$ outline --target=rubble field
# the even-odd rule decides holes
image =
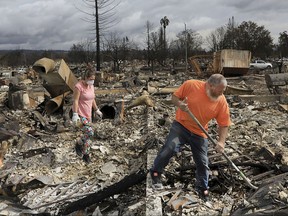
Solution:
[[[229,130],[225,152],[255,188],[252,188],[221,154],[216,153],[211,142],[209,147],[210,173],[210,202],[203,202],[194,191],[195,168],[189,148],[185,146],[171,161],[166,168],[163,177],[164,189],[160,191],[152,190],[148,170],[158,151],[164,143],[175,114],[175,108],[170,101],[172,92],[187,79],[198,79],[205,80],[207,76],[200,77],[192,72],[162,70],[151,72],[133,68],[117,75],[103,71],[95,89],[97,103],[103,113],[102,120],[94,116],[92,125],[95,131],[91,146],[91,156],[92,162],[88,165],[77,156],[74,149],[75,142],[81,135],[80,129],[71,123],[71,114],[72,96],[71,92],[64,95],[59,107],[54,108],[55,103],[51,103],[51,84],[43,84],[43,80],[35,73],[18,78],[20,82],[8,88],[1,87],[0,98],[1,105],[0,118],[0,134],[1,144],[0,159],[3,164],[0,171],[1,187],[0,215],[7,215],[137,215],[237,215],[288,215],[288,155],[287,86],[281,86],[281,94],[271,94],[265,81],[265,74],[251,74],[235,77],[227,77],[228,85],[225,95],[230,107],[232,124]],[[217,124],[213,120],[210,125],[209,134],[217,140]],[[30,103],[24,103],[27,91]],[[78,78],[79,74],[71,68],[71,72]]]

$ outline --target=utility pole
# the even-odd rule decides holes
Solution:
[[[99,19],[99,15],[98,11],[99,9],[98,4],[98,0],[95,0],[95,22],[96,26],[95,30],[96,36],[95,34],[96,38],[96,71],[100,71],[100,42],[100,34]]]
[[[187,72],[187,63],[188,65],[187,58],[187,36],[186,23],[184,23],[185,27],[185,72]]]

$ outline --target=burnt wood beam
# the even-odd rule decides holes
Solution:
[[[94,204],[98,203],[111,196],[125,192],[129,188],[144,181],[146,178],[147,172],[142,169],[125,177],[123,179],[116,183],[102,190],[89,195],[84,198],[81,199],[71,203],[59,211],[60,213],[57,215],[65,215],[69,214],[78,210],[82,210]]]

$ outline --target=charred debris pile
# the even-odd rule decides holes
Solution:
[[[164,182],[166,186],[163,191],[153,191],[150,186],[148,173],[149,164],[164,141],[175,113],[175,107],[170,103],[171,93],[187,79],[206,79],[205,75],[200,77],[192,71],[163,69],[152,72],[140,68],[144,65],[140,62],[129,63],[122,73],[116,74],[104,69],[97,74],[95,87],[97,103],[103,113],[102,120],[94,116],[92,125],[95,130],[91,157],[92,163],[87,165],[77,156],[74,150],[75,141],[82,131],[71,124],[71,109],[73,88],[85,67],[69,67],[63,60],[57,61],[45,58],[38,60],[28,72],[11,77],[1,77],[0,107],[0,139],[1,143],[0,160],[1,200],[0,215],[151,215],[151,212],[170,215],[284,215],[288,210],[288,159],[287,82],[287,74],[250,74],[234,77],[227,77],[229,87],[225,93],[231,109],[232,124],[227,141],[226,154],[258,189],[250,188],[222,155],[217,154],[211,143],[209,153],[211,202],[203,203],[194,192],[194,165],[189,149],[184,147],[181,152],[174,157],[164,173]],[[213,121],[208,133],[216,139],[217,124]]]

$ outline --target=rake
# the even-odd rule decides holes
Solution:
[[[250,188],[255,189],[255,190],[259,188],[257,187],[251,183],[250,179],[247,178],[244,174],[233,162],[226,154],[225,152],[222,152],[222,154],[228,162],[239,174],[244,180]],[[203,126],[202,126],[198,120],[192,113],[189,109],[188,112],[190,116],[197,124],[200,128],[205,134],[214,145],[216,146],[217,144],[214,139],[210,136]]]

